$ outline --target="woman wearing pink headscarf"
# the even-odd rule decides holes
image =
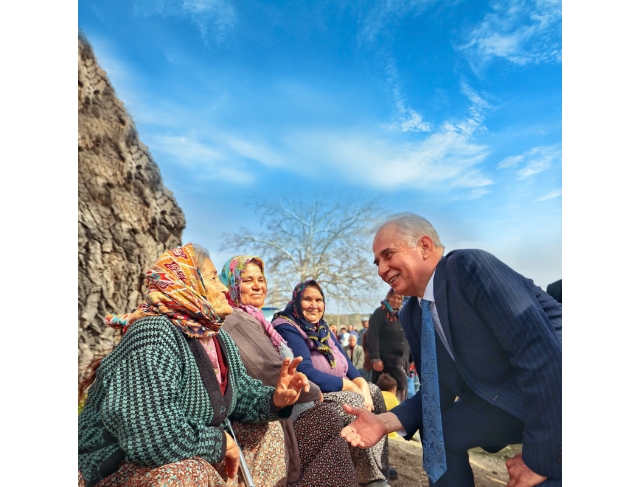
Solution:
[[[342,422],[334,410],[322,403],[322,394],[317,386],[311,382],[309,393],[302,392],[289,419],[282,421],[284,430],[288,464],[287,485],[298,487],[324,486],[328,487],[357,486],[356,474],[348,446],[340,436]],[[236,344],[249,375],[261,381],[265,385],[275,386],[278,380],[278,366],[286,357],[293,359],[293,354],[285,341],[265,318],[261,310],[266,298],[267,288],[263,260],[256,256],[242,255],[228,260],[221,271],[221,281],[228,287],[227,298],[234,311],[225,320],[225,328]]]

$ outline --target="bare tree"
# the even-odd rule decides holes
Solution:
[[[291,298],[292,290],[298,282],[311,278],[322,284],[326,297],[352,311],[371,303],[374,291],[379,287],[380,281],[372,264],[370,229],[381,213],[377,203],[356,196],[330,202],[321,197],[260,202],[252,205],[262,223],[263,229],[257,233],[242,226],[237,233],[224,235],[224,249],[258,255],[264,259],[269,285],[268,304],[280,308]]]

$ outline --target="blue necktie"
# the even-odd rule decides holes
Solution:
[[[421,381],[423,434],[422,440],[423,452],[423,467],[433,484],[444,474],[447,469],[442,428],[442,424],[436,352],[435,331],[430,308],[431,301],[421,299],[422,315],[421,356]]]

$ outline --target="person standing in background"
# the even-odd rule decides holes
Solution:
[[[358,370],[362,369],[364,365],[364,351],[361,345],[357,345],[357,340],[355,335],[350,335],[348,341],[348,346],[344,349],[349,359]]]
[[[348,341],[350,334],[347,330],[347,328],[346,327],[342,327],[340,331],[340,335],[338,337],[340,341],[340,344],[343,348],[348,346]]]
[[[371,315],[369,331],[367,333],[367,348],[372,366],[372,382],[375,383],[383,372],[390,374],[397,382],[397,396],[400,403],[406,398],[407,384],[407,373],[409,366],[410,349],[400,322],[398,318],[398,312],[402,303],[403,296],[395,293],[393,289],[390,289],[385,300],[381,301],[381,306]]]
[[[562,303],[562,279],[554,282],[548,285],[546,291],[549,295],[555,299],[558,303]]]
[[[363,336],[367,330],[369,325],[369,320],[367,319],[362,319],[361,322],[362,327],[360,331],[358,333],[358,342],[357,340],[358,345],[363,345]]]

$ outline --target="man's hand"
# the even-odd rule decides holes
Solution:
[[[225,432],[226,438],[225,467],[226,472],[228,477],[232,479],[236,477],[240,462],[239,449],[237,445],[229,434]]]
[[[309,393],[310,385],[306,375],[300,372],[296,372],[297,365],[303,360],[302,357],[297,357],[292,360],[287,357],[283,360],[277,385],[273,397],[274,403],[279,409],[295,403],[299,397],[302,389]]]
[[[380,372],[382,372],[384,369],[384,365],[382,361],[374,361],[376,362],[372,362],[372,367],[375,371]]]
[[[386,427],[382,420],[376,415],[364,408],[354,408],[347,404],[343,404],[343,409],[349,414],[356,415],[356,420],[342,429],[341,436],[350,444],[355,447],[366,448],[370,447],[378,443],[387,433]]]
[[[522,455],[519,454],[506,461],[506,465],[510,478],[510,480],[506,487],[533,487],[545,481],[547,477],[542,476],[529,469],[522,459]]]

